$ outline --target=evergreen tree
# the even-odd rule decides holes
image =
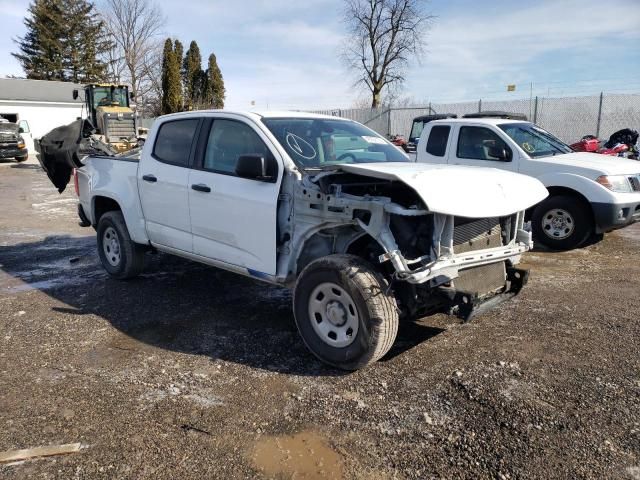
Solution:
[[[14,40],[18,45],[19,53],[11,53],[21,64],[27,78],[45,80],[64,80],[65,76],[63,64],[64,56],[64,46],[62,40],[64,36],[64,15],[61,7],[61,3],[57,0],[37,0],[28,7],[28,14],[23,21],[27,29],[26,36]]]
[[[197,109],[200,105],[202,98],[202,60],[199,48],[196,42],[192,41],[184,59],[183,66],[183,79],[185,90],[185,105],[187,109]]]
[[[181,73],[182,64],[183,64],[184,49],[182,43],[178,40],[176,39],[174,43],[174,53],[176,54],[176,58],[178,62],[179,73],[180,72]]]
[[[164,44],[162,60],[161,87],[162,91],[161,106],[161,114],[166,114],[170,112],[170,104],[168,95],[169,89],[169,65],[171,56],[173,53],[173,45],[171,39],[167,38]]]
[[[182,46],[177,40],[174,45],[171,39],[167,39],[164,44],[162,67],[162,113],[167,114],[182,111],[183,106],[182,95],[181,67],[182,59]]]
[[[99,81],[103,79],[106,66],[100,59],[112,44],[107,40],[105,27],[94,8],[93,4],[86,0],[34,0],[29,7],[27,16],[24,21],[27,31],[25,36],[15,40],[18,45],[19,52],[12,55],[20,62],[28,78],[38,79],[83,82]]]
[[[90,83],[100,81],[105,77],[106,65],[100,58],[113,46],[108,38],[104,23],[100,18],[93,5],[85,0],[61,0],[67,18],[66,23],[67,34],[64,39],[65,50],[66,54],[64,63],[68,79],[74,82]]]
[[[208,100],[212,108],[219,109],[224,108],[224,101],[226,96],[223,77],[217,63],[216,56],[211,54],[208,60],[208,67],[206,75],[207,77],[206,95],[205,96]]]

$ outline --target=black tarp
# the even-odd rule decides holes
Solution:
[[[81,152],[84,140],[92,133],[93,127],[89,121],[85,120],[77,120],[71,124],[54,129],[41,138],[39,145],[39,153],[38,158],[41,165],[56,188],[62,193],[70,181],[73,169],[82,167],[81,158]]]

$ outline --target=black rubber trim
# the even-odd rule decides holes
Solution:
[[[594,217],[597,229],[601,232],[605,232],[624,227],[630,224],[640,220],[640,202],[635,202],[631,203],[620,204],[606,203],[591,203],[592,208],[594,213]],[[624,218],[617,217],[621,209],[623,212]]]

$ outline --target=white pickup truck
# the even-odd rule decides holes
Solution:
[[[294,289],[294,319],[307,347],[324,362],[345,369],[357,369],[382,357],[394,343],[400,317],[413,317],[439,311],[454,313],[465,319],[516,294],[526,282],[528,271],[516,268],[522,253],[532,248],[531,234],[523,229],[524,211],[548,195],[541,183],[529,177],[499,170],[416,164],[384,138],[355,121],[296,112],[272,113],[238,113],[227,111],[199,111],[158,117],[140,156],[87,156],[76,174],[82,223],[96,227],[100,260],[110,274],[121,279],[133,277],[142,270],[146,251],[154,249]],[[43,164],[49,170],[57,156],[47,154]]]
[[[416,158],[418,163],[461,165],[496,168],[529,175],[538,179],[548,188],[549,196],[527,212],[527,220],[531,220],[534,239],[553,249],[561,250],[577,248],[595,234],[601,234],[630,224],[640,219],[640,162],[592,153],[577,152],[548,132],[530,122],[500,118],[449,118],[426,123],[418,143]]]

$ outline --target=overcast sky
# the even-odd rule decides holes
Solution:
[[[428,7],[437,18],[428,36],[428,51],[422,61],[413,63],[408,72],[404,94],[420,102],[457,101],[476,99],[528,98],[532,82],[534,94],[570,95],[589,94],[602,90],[640,92],[640,0],[512,1],[432,0]],[[353,86],[353,75],[345,69],[339,58],[344,29],[341,19],[342,0],[157,0],[167,18],[165,34],[182,41],[186,48],[191,40],[196,40],[205,60],[210,52],[216,53],[227,87],[227,108],[247,108],[252,100],[261,108],[335,108],[352,106],[360,94]],[[23,18],[30,0],[0,0],[0,76],[24,74],[10,54],[16,47],[11,39],[24,33]],[[506,93],[506,84],[517,84],[516,93]]]

